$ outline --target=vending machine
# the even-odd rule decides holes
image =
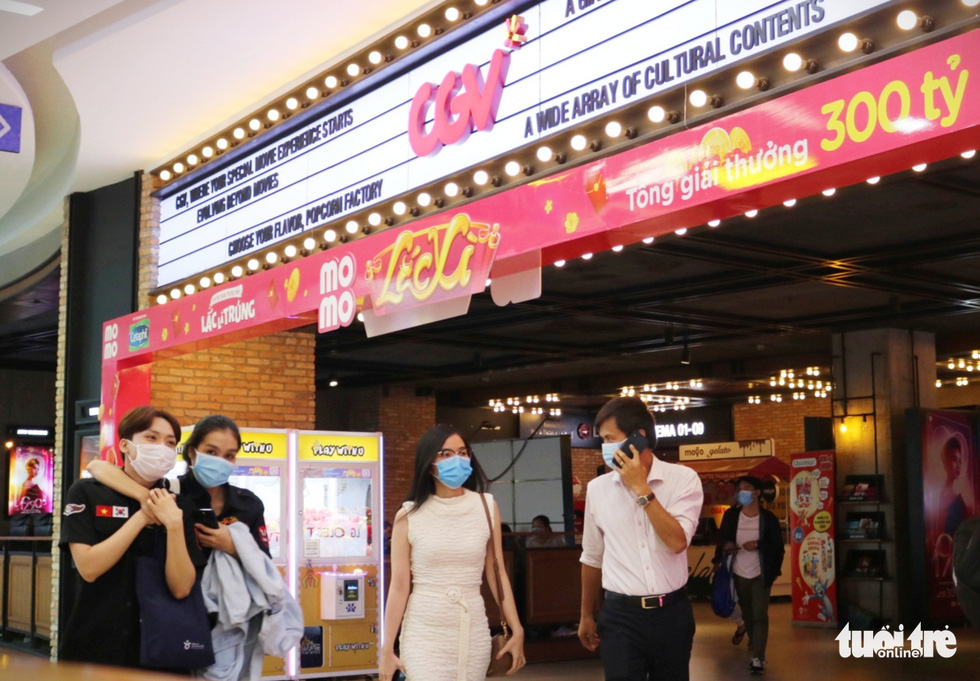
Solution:
[[[374,529],[374,519],[382,507],[381,435],[377,433],[354,433],[298,431],[297,486],[300,523],[299,598],[307,625],[300,657],[299,679],[376,673],[379,663],[379,645],[382,608],[383,531]]]

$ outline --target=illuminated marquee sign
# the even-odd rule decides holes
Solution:
[[[524,27],[494,25],[410,71],[395,75],[360,97],[316,111],[285,136],[258,140],[250,153],[222,166],[211,165],[161,193],[159,280],[161,287],[223,264],[440,179],[632,103],[824,29],[885,4],[889,0],[744,0],[722,3],[711,0],[610,0],[592,3],[547,0],[522,11]],[[515,53],[505,51],[524,42],[527,47]],[[379,78],[395,73],[384,69]]]

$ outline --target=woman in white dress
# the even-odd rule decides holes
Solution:
[[[404,671],[407,681],[484,681],[490,660],[491,640],[480,586],[484,572],[494,593],[497,589],[493,568],[493,556],[486,551],[490,532],[481,496],[487,500],[493,520],[493,541],[498,558],[502,553],[499,510],[491,495],[483,493],[489,483],[462,434],[449,426],[437,425],[427,431],[417,445],[414,477],[408,499],[395,517],[391,553],[391,579],[384,621],[384,640],[380,669],[380,681],[392,681],[397,669]],[[513,654],[513,664],[507,674],[514,673],[524,665],[523,634],[506,571],[500,571],[503,593],[497,595],[512,636],[499,655]],[[394,642],[401,627],[400,657],[394,653]]]

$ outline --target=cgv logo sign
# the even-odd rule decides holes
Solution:
[[[424,83],[415,94],[410,108],[408,134],[412,150],[419,157],[436,155],[444,145],[462,144],[473,130],[489,132],[493,127],[510,64],[510,53],[497,48],[493,53],[485,83],[479,67],[468,63],[461,73],[451,72],[446,75],[438,86],[432,83]],[[433,120],[432,129],[426,132],[425,125],[431,109]]]

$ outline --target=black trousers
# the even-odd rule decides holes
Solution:
[[[597,621],[597,630],[600,640],[600,651],[605,673],[605,681],[688,681],[690,659],[695,629],[695,620],[690,602],[686,598],[662,608],[646,610],[633,606],[604,602]]]

